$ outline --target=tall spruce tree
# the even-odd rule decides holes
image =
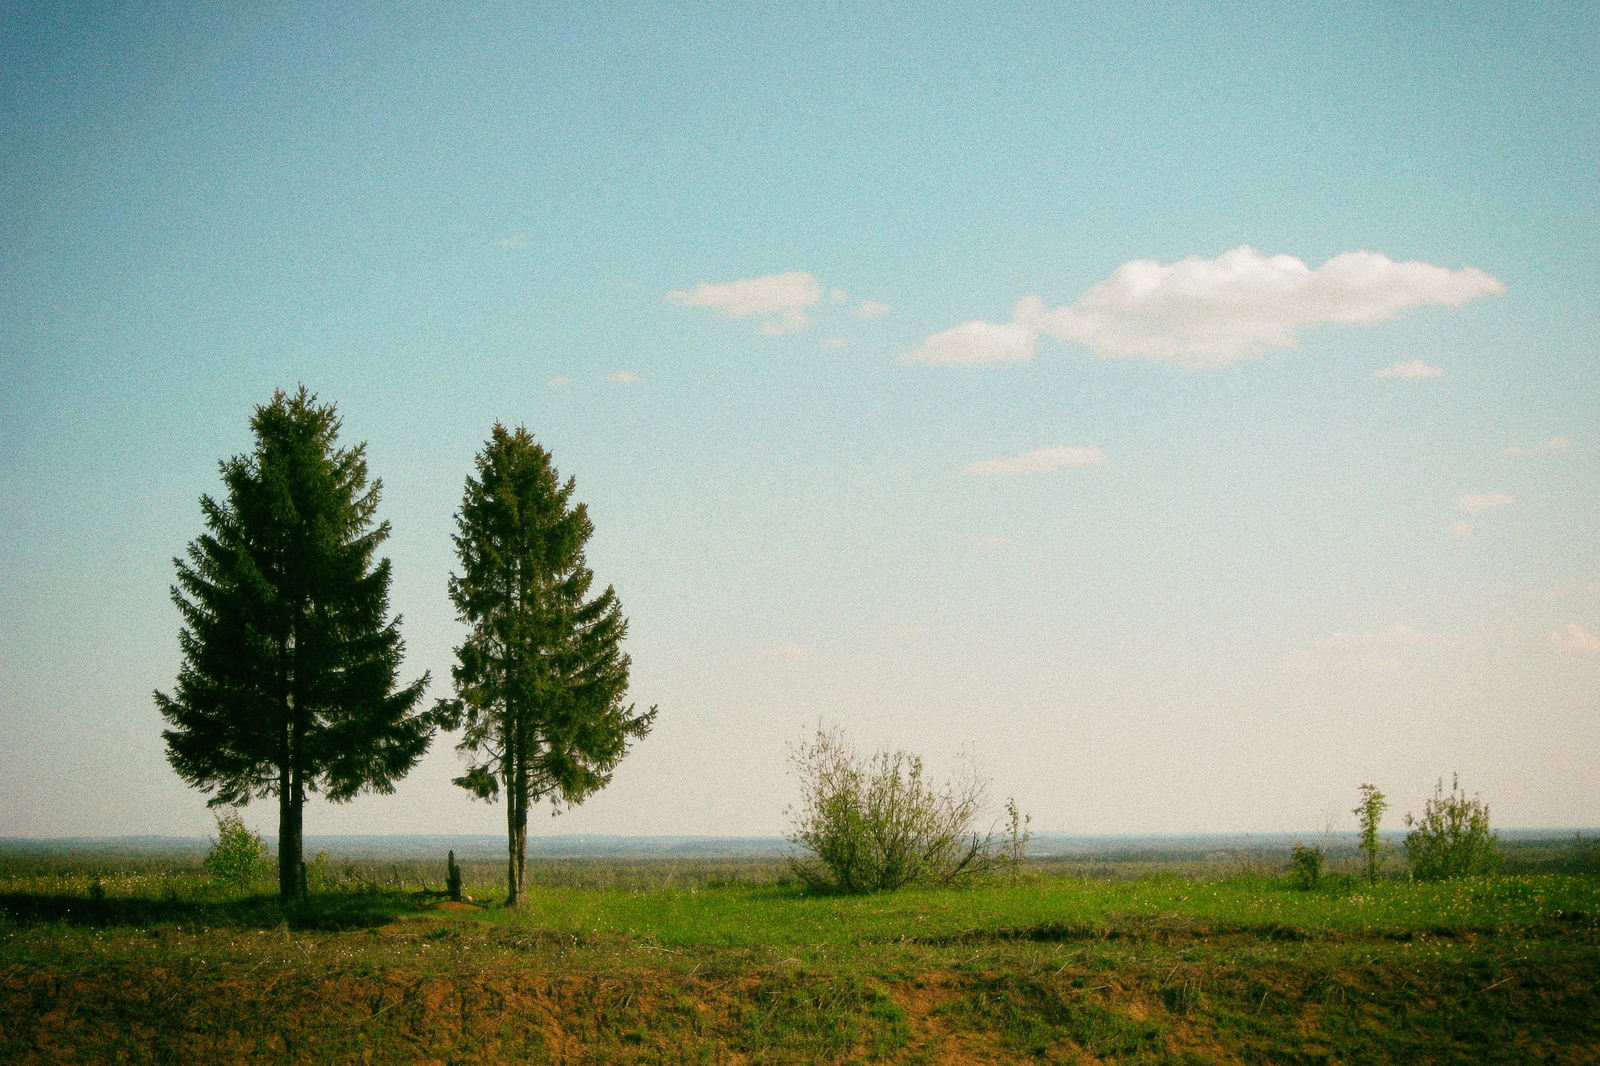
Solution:
[[[422,755],[436,732],[431,712],[415,713],[429,676],[398,688],[396,680],[403,653],[398,617],[387,621],[390,561],[372,557],[389,532],[388,522],[373,525],[382,482],[368,484],[364,446],[337,448],[339,422],[333,405],[319,405],[303,386],[292,396],[280,390],[252,416],[255,451],[220,463],[226,499],[200,498],[207,531],[189,545],[188,560],[174,559],[178,580],[171,593],[181,615],[180,645],[183,658],[173,696],[156,692],[156,704],[172,728],[164,732],[170,764],[186,782],[213,794],[209,806],[237,805],[275,794],[279,803],[279,892],[285,901],[303,896],[302,815],[307,793],[320,791],[333,801],[347,801],[362,791],[389,792]]]
[[[498,423],[476,460],[477,477],[468,476],[454,540],[463,571],[449,579],[449,594],[469,632],[451,672],[458,698],[439,701],[440,722],[464,731],[457,748],[471,755],[469,771],[454,782],[487,801],[505,791],[508,831],[508,906],[517,906],[524,897],[528,810],[542,798],[572,806],[607,784],[632,740],[647,735],[657,708],[639,714],[623,702],[631,659],[619,649],[627,625],[612,587],[588,600],[593,574],[585,564],[584,546],[594,530],[583,504],[570,505],[576,481],[561,483],[548,453],[522,426],[511,432]]]

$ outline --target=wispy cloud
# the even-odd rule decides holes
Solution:
[[[1064,468],[1099,465],[1108,461],[1108,456],[1098,447],[1063,446],[1034,450],[1015,457],[972,462],[962,469],[966,474],[978,476],[996,476],[1005,477],[1044,473]]]
[[[1467,494],[1460,497],[1456,500],[1456,506],[1458,510],[1468,513],[1478,513],[1510,506],[1515,503],[1515,497],[1502,492],[1494,492],[1481,494]]]
[[[725,317],[739,318],[755,315],[767,316],[761,327],[761,333],[782,334],[803,328],[811,322],[804,309],[819,303],[822,289],[811,273],[795,272],[716,284],[701,282],[694,289],[669,292],[667,299],[682,306],[719,309]]]
[[[1366,673],[1387,673],[1400,671],[1404,667],[1403,654],[1451,646],[1460,642],[1398,623],[1385,630],[1337,632],[1316,641],[1307,647],[1295,649],[1284,656],[1282,662],[1284,669],[1299,673],[1343,672]]]
[[[1565,452],[1573,447],[1571,440],[1563,436],[1557,436],[1542,444],[1531,447],[1511,446],[1503,449],[1503,454],[1510,455],[1515,455]]]
[[[778,645],[761,651],[756,654],[757,660],[773,661],[790,664],[801,664],[811,661],[813,657],[811,650],[804,645],[791,643]]]
[[[1170,265],[1147,259],[1127,262],[1069,306],[1047,310],[1037,296],[1019,301],[1008,324],[973,321],[929,337],[908,360],[935,363],[977,363],[1032,358],[1038,333],[1083,344],[1105,357],[1141,357],[1194,368],[1224,366],[1272,347],[1294,347],[1298,329],[1318,323],[1361,323],[1391,319],[1406,310],[1425,305],[1458,306],[1477,297],[1504,292],[1504,284],[1474,267],[1455,270],[1420,262],[1397,263],[1382,254],[1355,250],[1336,256],[1314,270],[1294,256],[1265,254],[1243,245],[1210,260],[1195,255]]]
[[[1428,365],[1420,359],[1405,363],[1398,363],[1373,372],[1376,378],[1392,378],[1406,380],[1420,380],[1446,377],[1444,369]]]
[[[1452,536],[1460,539],[1464,539],[1472,537],[1474,532],[1473,527],[1466,521],[1457,520],[1449,524],[1447,528],[1448,533]]]
[[[890,307],[885,303],[869,300],[864,300],[856,308],[853,313],[857,319],[867,320],[882,317],[890,312]]]
[[[607,380],[617,383],[633,383],[639,381],[638,377],[633,372],[625,371],[618,371],[610,375]]]
[[[520,249],[526,247],[528,243],[525,238],[519,235],[513,235],[503,238],[496,242],[499,247],[509,249]]]
[[[565,376],[557,376],[547,381],[548,387],[562,387],[571,384],[572,378]]]
[[[837,302],[842,302],[848,300],[848,293],[844,290],[835,288],[830,291],[830,295],[831,299]]]
[[[848,346],[849,342],[847,339],[839,337],[832,337],[826,339],[822,342],[824,347],[832,349],[842,348]]]
[[[1575,655],[1600,656],[1600,637],[1576,623],[1569,623],[1563,631],[1551,632],[1550,639],[1552,645],[1562,651]]]
[[[970,546],[986,549],[992,549],[1007,546],[1011,544],[1010,538],[997,535],[966,538],[966,543]]]

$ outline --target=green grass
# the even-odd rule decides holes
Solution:
[[[386,863],[355,864],[303,904],[284,908],[269,894],[229,895],[188,864],[0,857],[0,1061],[417,1061],[424,1050],[439,1061],[708,1062],[1218,1062],[1593,1061],[1600,1048],[1600,877],[1533,873],[1428,885],[1332,878],[1315,892],[1293,891],[1281,878],[1156,876],[1115,882],[1039,874],[974,887],[851,897],[807,896],[773,863],[537,863],[527,906],[514,912],[495,905],[496,870],[467,882],[483,911],[439,913],[418,890],[429,872]],[[97,877],[105,898],[87,896]]]

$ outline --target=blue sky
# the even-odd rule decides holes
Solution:
[[[630,615],[635,698],[662,714],[607,790],[541,832],[776,833],[784,830],[786,747],[820,723],[943,761],[968,750],[1043,829],[1082,832],[1312,830],[1373,781],[1405,811],[1456,770],[1505,826],[1600,824],[1592,755],[1600,739],[1600,361],[1596,361],[1600,19],[1591,5],[994,5],[532,6],[25,6],[0,10],[0,836],[205,831],[204,801],[166,768],[151,690],[170,686],[178,661],[171,560],[197,532],[219,459],[248,449],[251,407],[301,382],[335,404],[381,478],[410,672],[430,669],[443,696],[458,628],[445,595],[452,517],[473,457],[495,420],[527,425],[577,483],[598,527],[588,558]],[[497,831],[503,815],[448,785],[460,762],[444,741],[393,796],[310,810],[308,832]]]

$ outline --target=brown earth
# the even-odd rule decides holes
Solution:
[[[1021,948],[990,956],[973,968],[938,963],[916,970],[904,958],[866,978],[856,969],[704,953],[694,958],[636,954],[613,965],[592,954],[567,962],[546,946],[525,954],[456,954],[435,934],[471,925],[436,916],[395,922],[379,932],[282,936],[272,955],[223,957],[222,940],[200,937],[164,965],[122,955],[59,966],[13,966],[0,977],[0,1061],[27,1064],[123,1062],[180,1063],[680,1063],[883,1062],[922,1066],[966,1066],[1021,1062],[1308,1062],[1497,1061],[1600,1062],[1595,946],[1584,944],[1557,965],[1519,963],[1509,950],[1487,976],[1420,967],[1401,958],[1263,957],[1245,940],[1185,958],[1133,953],[1113,967],[1071,952],[1044,968]],[[395,953],[376,966],[357,950],[374,942]]]

